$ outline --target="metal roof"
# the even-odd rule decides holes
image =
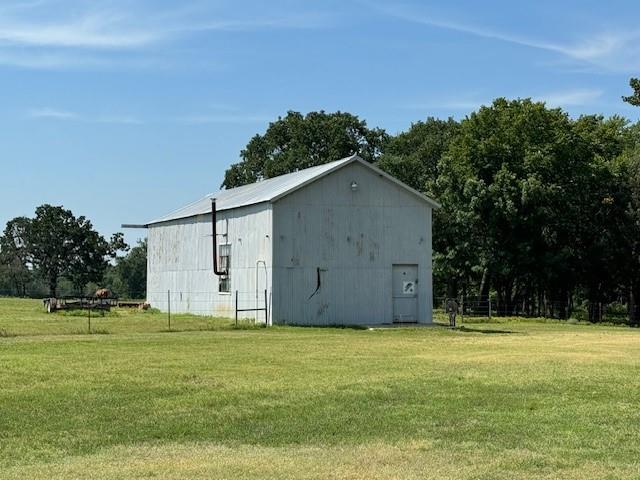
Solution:
[[[211,209],[211,199],[216,198],[216,207],[218,211],[232,209],[264,202],[275,201],[304,186],[352,162],[358,162],[374,170],[381,175],[418,196],[435,208],[441,207],[438,203],[416,191],[356,155],[353,155],[336,161],[286,174],[239,187],[212,193],[198,200],[155,220],[148,222],[146,226],[163,222],[210,213]]]

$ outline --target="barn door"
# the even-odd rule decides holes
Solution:
[[[405,322],[414,323],[418,321],[418,265],[393,265],[392,269],[393,309],[393,323],[401,323]]]

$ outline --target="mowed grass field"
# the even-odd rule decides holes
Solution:
[[[0,299],[0,440],[0,479],[104,479],[139,478],[170,479],[315,479],[338,478],[361,479],[640,479],[640,331],[631,328],[520,321],[470,325],[463,330],[428,328],[367,330],[281,327],[265,329],[234,329],[229,321],[176,316],[175,327],[185,331],[166,332],[166,316],[155,313],[120,313],[94,320],[94,328],[106,334],[86,335],[85,317],[44,314],[38,301]]]

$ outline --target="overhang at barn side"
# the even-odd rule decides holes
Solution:
[[[231,264],[229,269],[231,286],[228,292],[219,292],[219,277],[213,274],[212,262],[213,256],[212,226],[210,213],[170,219],[150,224],[148,228],[147,299],[151,305],[164,311],[168,310],[168,296],[171,297],[171,312],[234,317],[235,290],[239,291],[239,303],[246,308],[254,308],[256,293],[259,297],[260,308],[264,305],[263,292],[271,289],[271,269],[272,205],[266,202],[220,211],[217,216],[218,247],[228,244]],[[264,316],[257,319],[264,321]]]
[[[432,323],[432,208],[438,205],[360,160],[351,162],[275,201],[273,207],[273,322],[314,325],[386,324],[397,321]]]

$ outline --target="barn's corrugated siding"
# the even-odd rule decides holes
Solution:
[[[147,279],[148,299],[153,307],[167,311],[167,291],[171,291],[171,311],[177,312],[234,316],[234,291],[239,290],[241,307],[253,309],[255,302],[256,280],[256,260],[264,260],[267,265],[266,280],[264,270],[261,266],[258,278],[260,290],[271,288],[271,272],[272,206],[269,202],[220,212],[217,222],[217,233],[227,233],[227,240],[231,247],[231,294],[218,293],[218,277],[213,274],[212,263],[212,232],[210,215],[202,215],[170,221],[148,227],[148,248]],[[218,236],[218,243],[225,243],[224,237]],[[264,303],[260,295],[260,304]]]
[[[392,264],[417,264],[419,271],[418,295],[419,321],[426,324],[432,322],[432,268],[431,207],[419,198],[356,162],[346,166],[283,198],[273,204],[274,251],[273,322],[302,324],[379,324],[392,322]],[[317,268],[322,268],[320,290],[311,298],[317,283]],[[350,185],[353,180],[358,183],[358,191],[352,192]]]

